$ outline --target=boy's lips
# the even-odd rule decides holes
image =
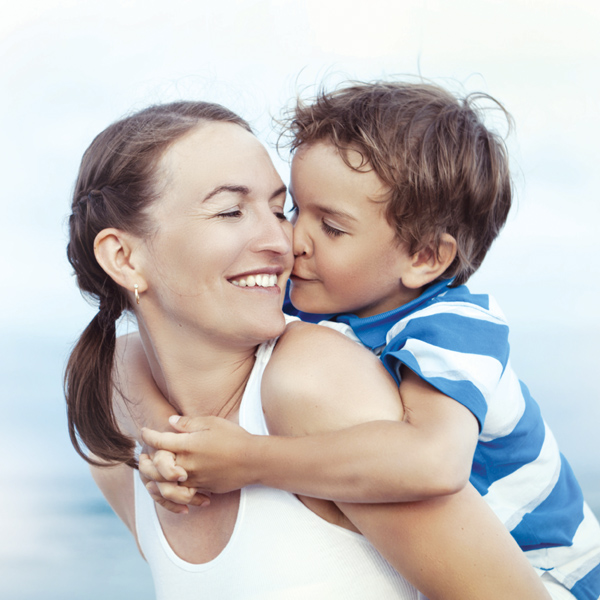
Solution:
[[[293,271],[290,276],[291,281],[308,282],[314,282],[318,280],[316,278],[305,274],[301,275]]]

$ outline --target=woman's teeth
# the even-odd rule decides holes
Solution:
[[[256,275],[251,275],[246,278],[238,280],[233,280],[230,282],[237,286],[242,287],[272,287],[276,285],[277,281],[277,275],[261,274]]]

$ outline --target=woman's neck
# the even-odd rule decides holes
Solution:
[[[235,419],[242,396],[255,361],[256,346],[238,346],[228,347],[179,330],[174,338],[163,330],[150,329],[140,319],[139,324],[140,336],[156,383],[169,402],[182,414],[192,416],[202,416],[211,415]]]

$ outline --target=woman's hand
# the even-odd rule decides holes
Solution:
[[[150,462],[140,457],[140,472],[149,479],[158,483],[171,482],[172,486],[163,486],[170,500],[178,501],[186,498],[185,492],[174,488],[188,488],[215,493],[227,493],[256,482],[249,466],[256,463],[256,457],[252,460],[251,453],[258,447],[259,437],[251,435],[242,428],[232,422],[216,417],[184,417],[174,416],[169,419],[172,427],[179,433],[162,433],[149,429],[142,429],[142,437],[145,443],[157,450]]]

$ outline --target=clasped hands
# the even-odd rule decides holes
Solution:
[[[209,506],[211,493],[224,493],[239,489],[253,482],[249,466],[244,463],[252,436],[238,425],[219,417],[185,417],[173,416],[168,420],[175,432],[160,432],[145,428],[141,430],[145,448],[139,458],[139,467],[141,478],[154,501],[173,513],[187,513],[190,506]]]

